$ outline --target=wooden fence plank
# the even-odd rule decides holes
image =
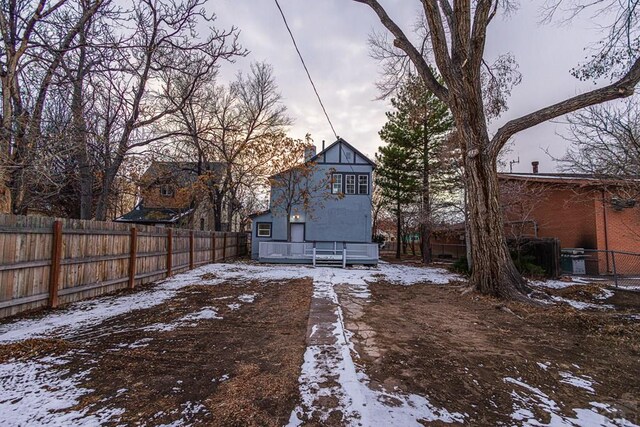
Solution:
[[[192,229],[189,234],[189,268],[192,269],[194,268],[194,232]]]
[[[216,262],[216,243],[215,232],[211,232],[211,262],[214,263]]]
[[[171,276],[172,274],[172,262],[173,240],[173,231],[170,227],[167,231],[167,254],[166,263],[167,277]]]
[[[137,258],[136,254],[137,252],[137,231],[136,227],[131,227],[130,244],[129,273],[128,275],[129,279],[128,284],[129,289],[133,289],[135,285],[136,268]]]
[[[223,262],[226,260],[226,256],[227,238],[227,232],[224,232],[223,237],[223,253],[222,260]]]
[[[56,220],[53,225],[53,239],[51,255],[51,265],[49,281],[49,299],[48,306],[55,309],[58,305],[58,292],[60,273],[60,265],[62,253],[62,221]]]

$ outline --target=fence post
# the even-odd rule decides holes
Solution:
[[[222,261],[224,262],[226,259],[226,255],[227,237],[227,232],[224,232],[223,237],[223,252]]]
[[[167,237],[167,257],[166,261],[167,277],[171,276],[172,274],[172,262],[173,240],[173,235],[172,228],[168,228]]]
[[[211,238],[211,262],[214,263],[215,263],[216,259],[216,246],[215,231],[212,231]]]
[[[190,229],[189,240],[189,269],[193,269],[194,267],[194,231]]]
[[[53,224],[53,230],[50,277],[49,286],[49,297],[48,306],[55,309],[58,305],[58,292],[62,250],[62,221],[56,220]]]
[[[614,278],[615,287],[618,288],[618,278],[616,266],[615,255],[615,251],[611,251],[612,261],[612,263]]]
[[[137,253],[137,231],[136,227],[131,227],[130,242],[130,248],[129,271],[129,280],[128,285],[130,289],[133,289],[135,285],[136,265]]]

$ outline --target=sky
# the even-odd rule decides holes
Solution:
[[[338,134],[371,158],[382,143],[377,133],[386,121],[385,112],[391,108],[388,101],[378,100],[379,93],[375,85],[382,67],[371,57],[367,41],[372,32],[385,30],[368,6],[349,0],[279,0],[312,76]],[[569,24],[541,24],[540,8],[544,0],[522,0],[518,10],[509,16],[496,18],[490,26],[485,54],[488,61],[503,53],[515,54],[523,82],[513,90],[509,102],[509,110],[491,124],[490,129],[495,130],[506,121],[596,87],[593,82],[579,82],[569,71],[588,55],[584,49],[602,37],[596,23],[585,19],[574,20]],[[290,130],[290,137],[302,138],[309,132],[320,150],[324,139],[329,145],[335,138],[320,107],[273,0],[214,0],[207,3],[207,9],[217,15],[217,26],[225,28],[235,25],[240,31],[240,41],[251,53],[232,64],[222,64],[220,81],[231,81],[238,71],[247,70],[252,62],[263,61],[273,65],[275,78],[294,124]],[[513,172],[531,172],[531,161],[540,161],[540,173],[556,171],[556,164],[550,156],[561,157],[569,145],[559,134],[566,133],[566,128],[560,121],[540,125],[515,135],[510,150],[503,158],[507,161],[520,159],[520,164],[513,164]],[[420,12],[418,0],[381,0],[391,17],[408,33]]]

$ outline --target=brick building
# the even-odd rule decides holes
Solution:
[[[204,230],[214,230],[214,218],[213,209],[207,197],[203,193],[208,180],[218,181],[224,169],[224,164],[215,162],[200,164],[196,162],[163,162],[153,161],[139,181],[139,197],[133,209],[129,212],[115,219],[115,221],[161,226],[166,226]],[[230,230],[230,225],[223,222],[222,231]],[[223,199],[223,213],[227,205]]]
[[[551,237],[558,238],[562,248],[580,248],[607,251],[634,252],[640,253],[640,203],[636,202],[639,181],[634,179],[630,180],[608,180],[586,174],[526,174],[507,173],[499,175],[501,190],[501,201],[504,212],[507,237]],[[603,253],[593,255],[587,267],[590,273],[605,273],[612,270],[612,260]],[[619,261],[618,272],[638,273],[640,257],[635,257],[627,262]]]

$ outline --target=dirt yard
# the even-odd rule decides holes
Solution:
[[[470,292],[463,278],[443,269],[385,262],[374,268],[319,268],[238,263],[209,265],[132,292],[77,303],[63,309],[6,321],[0,324],[0,426],[119,426],[372,426],[473,425],[631,426],[640,424],[640,292],[572,281],[532,282],[540,306],[505,303]]]
[[[18,413],[8,425],[18,425],[59,424],[67,418],[71,424],[134,425],[166,425],[178,421],[180,425],[236,425],[279,426],[285,424],[298,400],[298,378],[304,352],[311,285],[310,279],[293,279],[275,285],[257,282],[227,282],[214,286],[194,284],[181,288],[174,297],[159,305],[126,313],[89,326],[67,338],[31,339],[0,347],[0,361],[12,358],[14,367],[37,360],[40,365],[52,360],[44,379],[41,372],[24,380],[45,382],[48,377],[62,377],[53,387],[64,388],[64,379],[73,379],[75,389],[90,390],[77,398],[75,404],[61,411],[39,417],[36,409],[30,418]],[[28,384],[13,384],[28,389]],[[22,393],[26,400],[29,393]]]
[[[636,314],[640,311],[640,293],[620,291],[606,299],[600,299],[602,290],[598,287],[573,286],[561,289],[544,289],[547,294],[595,305],[618,304],[617,310],[598,310],[580,311],[569,306],[537,307],[503,303],[471,293],[463,294],[464,286],[400,286],[381,281],[370,286],[371,298],[366,302],[346,286],[341,286],[338,293],[345,313],[345,327],[354,333],[353,341],[364,370],[371,380],[371,386],[428,396],[432,404],[465,414],[464,424],[489,425],[535,422],[554,425],[612,425],[598,413],[626,419],[617,426],[640,422],[640,325]]]

